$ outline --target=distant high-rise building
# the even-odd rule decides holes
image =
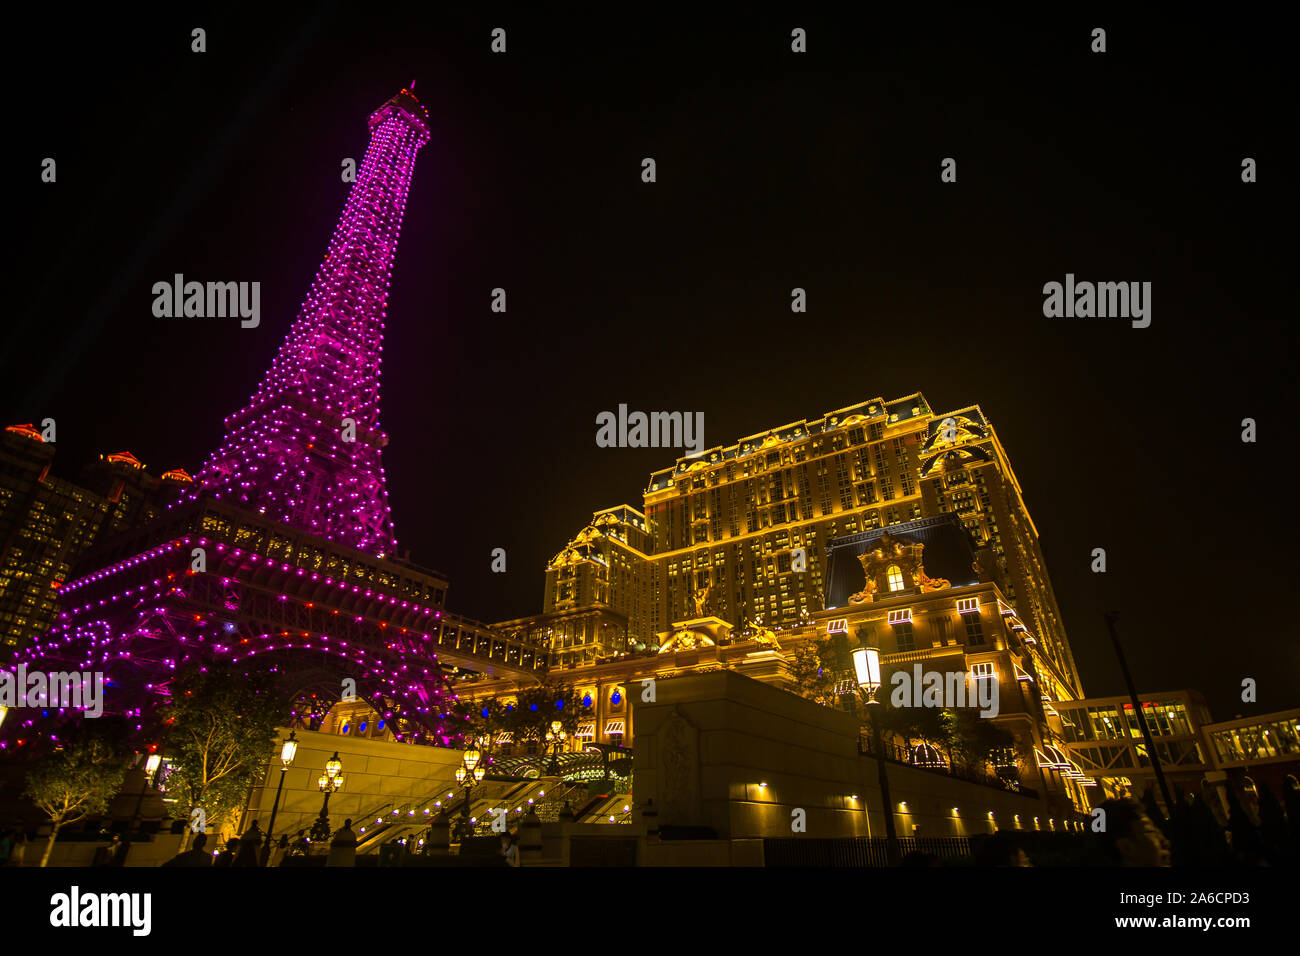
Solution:
[[[190,478],[182,470],[169,471],[159,478],[148,474],[144,465],[129,452],[104,455],[83,470],[77,483],[50,474],[56,446],[30,425],[14,425],[0,433],[0,640],[6,652],[14,652],[45,632],[54,618],[59,590],[77,560],[98,541],[150,521],[176,499]]]
[[[594,513],[591,521],[547,564],[543,614],[496,624],[496,628],[519,639],[550,646],[554,661],[561,666],[597,660],[636,647],[636,636],[648,634],[651,596],[648,555],[653,549],[645,515],[626,504]]]

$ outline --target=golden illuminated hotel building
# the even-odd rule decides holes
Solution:
[[[543,614],[493,625],[510,636],[547,644],[553,654],[552,682],[574,685],[586,706],[573,746],[632,743],[640,681],[722,667],[793,690],[788,663],[805,642],[838,635],[843,661],[827,663],[847,682],[853,674],[846,655],[860,642],[878,645],[887,666],[964,673],[970,689],[980,680],[997,680],[1002,704],[996,722],[1016,736],[1021,781],[1063,807],[1085,808],[1089,801],[1083,788],[1096,784],[1067,755],[1059,705],[1083,694],[1034,525],[1006,451],[978,405],[936,414],[920,393],[891,401],[875,399],[754,434],[651,474],[641,511],[626,504],[598,511],[547,565]],[[508,700],[515,687],[508,681],[470,679],[460,689],[470,699],[493,696]]]
[[[794,627],[825,607],[827,545],[834,539],[946,513],[957,514],[977,549],[988,548],[1002,591],[1037,638],[1055,677],[1074,698],[1081,695],[1076,669],[1034,526],[1006,451],[978,405],[936,415],[921,393],[890,401],[875,399],[744,437],[732,445],[712,448],[651,475],[641,511],[626,505],[600,511],[547,565],[543,615],[498,625],[547,639],[561,662],[592,661],[632,648],[654,649],[672,623],[694,617],[695,599],[706,591],[708,611],[738,627],[752,623],[775,629]],[[795,549],[804,549],[806,571],[792,571]]]

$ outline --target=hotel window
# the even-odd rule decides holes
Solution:
[[[984,678],[992,679],[996,677],[994,670],[994,664],[991,662],[983,662],[971,664],[971,677],[976,680]]]
[[[894,625],[893,630],[898,651],[903,652],[911,651],[915,650],[913,627],[912,621],[908,620]]]
[[[974,613],[978,613],[979,609],[979,603],[978,598],[967,598],[957,600],[957,608],[960,614]]]
[[[896,565],[892,565],[887,568],[887,576],[889,591],[901,591],[904,587],[904,582],[900,567]]]
[[[983,644],[984,642],[981,619],[978,614],[970,614],[965,617],[966,627],[966,638],[968,644]]]
[[[912,613],[910,608],[902,609],[890,611],[888,615],[888,624],[894,625],[912,621]]]

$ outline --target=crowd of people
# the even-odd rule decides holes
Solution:
[[[1043,843],[1035,831],[1001,830],[987,837],[973,838],[975,866],[1024,867],[1037,865],[1196,866],[1300,866],[1300,783],[1294,775],[1284,777],[1281,801],[1267,785],[1225,788],[1226,812],[1217,796],[1178,792],[1167,815],[1149,788],[1140,801],[1128,797],[1106,800],[1095,809],[1087,833],[1067,842]],[[196,833],[190,846],[161,865],[168,867],[234,867],[281,866],[287,857],[311,855],[312,844],[304,828],[291,839],[286,833],[270,844],[256,820],[241,837],[231,837],[219,851],[208,851],[208,834]],[[0,830],[0,866],[22,866],[27,860],[32,840],[20,827]],[[95,866],[123,866],[128,847],[116,833],[96,854]],[[500,854],[504,865],[516,867],[521,863],[517,832],[502,833]],[[332,837],[330,850],[355,854],[356,838],[349,819]],[[903,865],[911,867],[938,866],[941,860],[934,854],[915,851],[904,856]]]
[[[1300,867],[1300,783],[1293,774],[1284,778],[1281,802],[1267,785],[1225,788],[1226,812],[1217,797],[1176,792],[1171,813],[1164,813],[1153,791],[1148,788],[1140,801],[1127,796],[1105,801],[1096,808],[1086,836],[1072,841],[1068,848],[1043,850],[1021,831],[1000,831],[981,841],[973,862],[982,866],[1035,866],[1035,854],[1040,854],[1039,865],[1106,865],[1140,867]],[[911,866],[937,865],[938,860],[927,854],[912,854],[903,862]]]
[[[264,850],[265,835],[255,820],[248,830],[241,837],[231,837],[219,851],[211,852],[206,849],[208,834],[200,833],[195,835],[191,847],[163,863],[163,867],[240,867],[279,866],[286,856],[308,855],[310,844],[305,830],[300,830],[292,842],[286,833]],[[345,822],[345,828],[350,828],[351,820]]]

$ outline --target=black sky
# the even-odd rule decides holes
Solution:
[[[399,540],[416,562],[449,574],[451,610],[491,622],[541,611],[544,564],[597,508],[640,501],[649,472],[673,463],[672,452],[596,448],[595,414],[609,408],[704,411],[708,446],[870,398],[924,392],[937,411],[979,402],[1008,449],[1036,523],[1088,694],[1123,692],[1101,616],[1116,607],[1140,687],[1203,689],[1217,718],[1282,709],[1300,703],[1294,588],[1296,527],[1288,458],[1295,343],[1291,256],[1295,182],[1284,30],[1261,17],[1165,22],[1112,13],[1017,21],[921,8],[913,21],[790,8],[711,17],[692,7],[627,13],[465,12],[343,4],[290,15],[263,6],[208,12],[45,14],[16,40],[26,58],[10,61],[11,288],[0,355],[0,413],[7,423],[57,419],[57,469],[69,477],[98,452],[131,449],[156,473],[179,466],[195,472],[220,439],[221,419],[246,401],[295,316],[346,196],[339,163],[364,152],[367,114],[414,77],[434,132],[417,165],[394,276],[385,354],[386,471]],[[178,272],[200,280],[261,281],[263,324],[153,318],[151,285]],[[1041,287],[1070,271],[1081,279],[1153,282],[1153,324],[1043,318]],[[1259,704],[1239,702],[1241,678],[1259,680]],[[807,289],[809,314],[790,314],[791,287]],[[58,183],[38,182],[42,157],[57,158]],[[790,53],[790,29],[807,29],[809,53]],[[208,29],[208,53],[189,52],[192,27]],[[1108,29],[1108,53],[1089,52],[1092,27]],[[940,159],[957,158],[958,183],[940,183]],[[1092,548],[1107,548],[1109,573],[1089,572]],[[488,311],[494,286],[508,290],[508,314]],[[1259,161],[1259,183],[1240,182],[1242,157]],[[507,548],[509,573],[490,573],[492,548]],[[1239,440],[1244,416],[1258,419],[1259,444]],[[507,29],[508,53],[490,53],[489,32]],[[658,161],[658,183],[640,182],[644,156]]]

